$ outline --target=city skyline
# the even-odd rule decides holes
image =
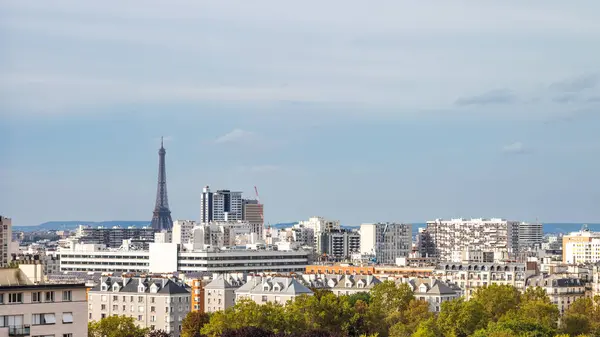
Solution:
[[[101,4],[72,1],[41,2],[13,1],[0,4],[0,27],[8,52],[0,56],[0,145],[0,180],[2,212],[17,225],[34,225],[51,220],[147,220],[156,197],[156,148],[163,133],[169,152],[169,198],[173,219],[199,219],[201,187],[240,190],[250,198],[258,185],[267,223],[298,221],[317,214],[349,224],[382,221],[422,222],[436,218],[470,217],[501,217],[513,220],[552,222],[600,222],[599,140],[600,118],[600,46],[600,26],[594,15],[600,8],[597,2],[527,4],[515,1],[487,4],[383,2],[376,5],[352,1],[319,3],[319,12],[306,5],[259,1],[231,6],[220,3],[177,1],[163,7],[105,2]],[[341,7],[347,15],[336,15]]]

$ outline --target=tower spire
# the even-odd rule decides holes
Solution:
[[[158,184],[157,189],[156,201],[151,224],[152,228],[159,231],[164,230],[170,230],[172,227],[172,220],[168,202],[166,179],[166,162],[165,164],[166,151],[163,145],[163,137],[161,137],[161,147],[158,152],[159,156]]]

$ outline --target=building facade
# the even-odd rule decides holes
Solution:
[[[600,262],[600,232],[593,232],[584,227],[581,231],[573,232],[568,235],[563,236],[562,240],[563,250],[563,262],[569,264],[576,264],[595,263]]]
[[[173,222],[172,237],[172,242],[174,243],[183,244],[188,243],[192,240],[193,236],[193,228],[198,225],[195,221],[187,220],[177,220]]]
[[[251,232],[256,233],[258,237],[262,239],[264,235],[264,205],[257,200],[247,199],[242,200],[243,205],[242,210],[242,220],[248,222],[251,226]]]
[[[191,295],[189,287],[177,279],[140,277],[131,278],[123,277],[102,277],[98,285],[90,290],[88,294],[88,321],[97,321],[108,316],[124,315],[134,318],[136,325],[146,328],[163,330],[175,337],[180,337],[182,321],[190,310]]]
[[[11,256],[12,228],[12,224],[11,219],[0,215],[0,267],[7,267],[9,262],[10,262]]]
[[[205,286],[205,301],[204,306],[206,312],[210,312],[223,311],[235,305],[235,290],[242,286],[246,281],[246,276],[243,274],[237,274],[225,273],[223,274],[217,274],[214,276],[212,281]]]
[[[464,295],[468,300],[476,290],[482,287],[493,284],[504,285],[511,285],[522,291],[525,290],[527,277],[537,275],[537,264],[533,263],[441,263],[434,271],[434,278],[458,285],[464,291]]]
[[[426,301],[429,305],[429,311],[439,313],[441,309],[442,303],[453,300],[461,296],[461,290],[454,284],[435,279],[421,278],[413,278],[409,279],[400,279],[395,282],[398,283],[407,283],[413,292],[416,299]]]
[[[360,231],[360,252],[367,254],[371,253],[375,255],[376,262],[380,264],[395,264],[397,258],[408,257],[410,253],[412,244],[412,225],[399,223],[375,223],[371,224],[361,224]]]
[[[233,221],[242,220],[243,207],[242,198],[242,192],[236,192],[228,190],[219,190],[215,192],[211,191],[209,186],[205,186],[201,196],[201,209],[200,222],[205,223],[213,221]]]
[[[87,336],[87,309],[86,287],[84,283],[78,283],[56,282],[52,283],[44,281],[42,265],[37,261],[19,261],[19,268],[8,268],[0,270],[0,336],[49,336],[64,337]]]
[[[460,252],[469,251],[479,251],[483,253],[505,252],[508,253],[518,251],[518,244],[519,222],[496,218],[488,219],[457,219],[447,220],[437,219],[433,221],[428,221],[426,227],[435,248],[435,256],[442,261],[446,261],[461,262],[456,260],[461,255]]]
[[[105,245],[109,248],[118,248],[123,244],[123,240],[127,240],[138,241],[145,244],[146,248],[149,243],[154,242],[154,238],[155,230],[148,227],[132,227],[124,228],[116,226],[111,228],[101,227],[95,227],[80,225],[77,230],[75,237],[78,243],[85,244],[100,244]]]
[[[244,299],[248,299],[260,304],[264,304],[268,302],[272,302],[285,305],[288,301],[293,300],[300,295],[312,296],[313,292],[308,288],[296,279],[291,277],[273,277],[249,276],[245,284],[235,290],[236,302]]]
[[[227,273],[232,272],[302,272],[308,264],[310,252],[302,250],[233,249],[227,250],[212,249],[208,250],[190,251],[179,249],[177,244],[169,243],[151,243],[149,250],[111,250],[99,245],[74,245],[68,249],[61,249],[58,254],[60,255],[60,268],[62,272],[73,272],[77,271],[94,272],[126,272],[149,273],[194,272]]]
[[[567,277],[563,275],[553,274],[555,275],[540,275],[527,279],[527,287],[540,287],[544,289],[552,302],[557,306],[561,314],[562,314],[569,308],[572,303],[578,299],[585,297],[585,284],[578,278]]]
[[[543,241],[543,226],[540,222],[533,223],[521,222],[518,226],[518,247],[520,251],[536,249],[540,249]]]
[[[349,260],[352,254],[360,251],[360,233],[341,229],[343,230],[329,230],[321,232],[318,237],[317,244],[317,253],[321,256],[325,256],[328,261],[336,261]]]

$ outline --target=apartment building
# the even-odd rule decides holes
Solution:
[[[312,229],[315,237],[314,241],[317,242],[320,233],[327,231],[336,230],[341,230],[340,220],[329,220],[322,217],[312,217],[305,221],[301,221],[297,224],[302,227]]]
[[[317,240],[317,253],[322,256],[326,256],[328,261],[336,261],[349,260],[352,254],[360,251],[360,233],[342,229],[341,229],[339,230],[327,230],[320,233]]]
[[[333,274],[324,274],[322,275],[309,274],[305,275],[302,275],[302,282],[312,288],[318,288],[330,290],[336,295],[350,295],[363,292],[370,292],[376,285],[381,283],[383,281],[372,275],[355,275]]]
[[[149,243],[154,241],[154,236],[155,230],[149,227],[130,227],[124,228],[116,226],[110,228],[106,227],[95,227],[80,225],[77,230],[75,238],[79,244],[102,244],[109,248],[118,248],[123,244],[123,240],[130,240],[133,242],[138,242],[142,245],[148,246]]]
[[[482,287],[493,284],[506,285],[511,285],[521,290],[525,290],[526,282],[527,278],[537,274],[537,264],[529,262],[527,263],[441,263],[434,271],[434,278],[458,285],[464,292],[464,294],[468,300],[476,290]]]
[[[193,236],[193,228],[198,225],[195,221],[187,220],[176,220],[173,222],[172,235],[172,243],[183,244],[188,243],[192,240]]]
[[[223,311],[235,305],[235,290],[242,286],[246,281],[246,274],[216,274],[213,278],[213,280],[205,286],[204,307],[206,312],[210,312]]]
[[[361,224],[360,231],[360,252],[367,254],[374,254],[377,263],[382,264],[395,264],[397,258],[408,257],[410,253],[412,244],[412,225],[399,223],[373,223],[371,224]]]
[[[543,226],[540,222],[533,223],[523,222],[518,223],[518,249],[522,251],[527,250],[537,249],[541,248],[543,240]]]
[[[297,297],[303,295],[312,296],[313,292],[299,281],[292,277],[252,276],[248,276],[246,283],[235,290],[236,302],[245,299],[249,299],[259,304],[263,304],[269,302],[279,303],[285,305],[288,301],[293,300]]]
[[[128,272],[147,273],[198,272],[223,273],[234,272],[302,272],[308,264],[310,252],[302,250],[233,249],[227,250],[214,249],[194,251],[182,250],[177,244],[169,243],[152,243],[148,250],[129,250],[125,247],[120,250],[112,250],[100,245],[80,245],[76,244],[67,249],[61,249],[58,254],[60,255],[60,270],[66,272],[84,271],[89,272]]]
[[[47,282],[44,277],[43,268],[39,261],[29,260],[21,260],[18,268],[10,268],[0,269],[0,336],[39,336],[68,337],[87,336],[87,319],[86,310],[87,306],[86,287],[84,283],[73,283],[65,281],[55,282]]]
[[[456,259],[461,256],[459,252],[470,251],[478,251],[486,253],[503,252],[509,253],[518,251],[519,222],[496,218],[488,219],[472,219],[468,220],[463,218],[447,220],[437,219],[433,221],[428,221],[426,225],[426,230],[432,241],[435,248],[435,257],[437,257],[442,261],[462,262]]]
[[[440,280],[428,278],[413,278],[407,279],[404,278],[396,280],[396,284],[408,284],[413,292],[416,299],[428,302],[429,306],[429,311],[434,312],[440,312],[442,303],[444,302],[453,300],[461,296],[462,290],[457,285]]]
[[[544,289],[551,300],[558,308],[561,314],[570,307],[571,304],[578,299],[585,297],[585,285],[580,279],[566,276],[566,275],[555,274],[551,275],[544,274],[532,277],[527,280],[527,287],[540,287]]]
[[[109,316],[117,316],[124,315],[134,318],[136,325],[146,328],[163,330],[175,337],[180,337],[182,321],[190,310],[191,295],[189,287],[179,280],[174,278],[128,277],[102,277],[98,285],[91,289],[88,294],[88,319],[93,322]]]
[[[600,262],[600,232],[593,232],[585,227],[583,229],[577,232],[573,232],[568,235],[563,236],[562,240],[563,254],[563,262],[569,264],[580,264],[589,263],[591,264]]]

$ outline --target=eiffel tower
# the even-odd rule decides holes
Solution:
[[[173,225],[171,214],[168,203],[166,179],[166,170],[165,159],[166,151],[163,145],[163,139],[161,136],[161,147],[159,150],[159,164],[158,181],[156,202],[151,223],[152,228],[158,231],[167,230],[171,230]]]

